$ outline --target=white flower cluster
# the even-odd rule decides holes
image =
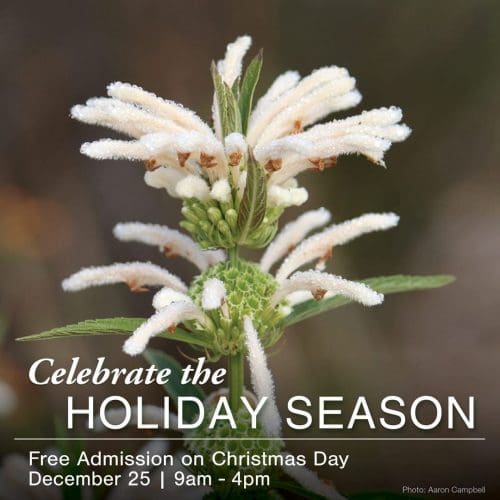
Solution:
[[[117,82],[108,85],[108,98],[90,98],[85,105],[73,106],[71,116],[83,122],[104,126],[129,136],[131,140],[104,139],[81,145],[82,154],[98,159],[126,159],[143,161],[146,166],[145,183],[156,188],[165,188],[170,195],[184,199],[215,200],[222,203],[230,201],[232,196],[241,197],[246,181],[245,162],[250,150],[267,172],[268,206],[284,207],[303,204],[308,198],[308,192],[297,184],[296,175],[307,169],[321,170],[336,163],[337,156],[348,154],[361,154],[382,165],[384,153],[394,142],[403,140],[411,133],[408,127],[399,123],[402,117],[401,109],[395,107],[375,109],[346,119],[338,120],[306,128],[334,112],[352,107],[360,103],[361,95],[355,87],[355,79],[343,68],[331,66],[320,68],[302,79],[297,72],[289,71],[277,77],[269,89],[258,101],[250,116],[246,137],[236,130],[223,138],[220,113],[215,97],[213,108],[213,130],[193,112],[174,102],[163,99],[132,84]],[[241,77],[242,61],[251,44],[250,36],[242,36],[228,46],[223,60],[219,61],[217,67],[223,81],[230,87]]]
[[[314,298],[319,300],[326,296],[342,295],[367,306],[379,305],[383,300],[383,296],[361,283],[353,282],[321,271],[334,246],[343,244],[367,232],[389,229],[398,223],[398,217],[392,213],[369,214],[338,224],[333,224],[321,232],[304,239],[307,234],[330,221],[330,214],[325,208],[304,213],[305,214],[286,226],[264,253],[260,263],[261,269],[266,272],[280,260],[284,259],[275,276],[278,286],[271,299],[271,306],[280,308],[282,315],[291,312],[290,306],[302,301]],[[156,312],[137,329],[124,345],[124,351],[131,356],[143,353],[152,337],[166,331],[174,331],[177,325],[185,321],[197,321],[201,328],[209,327],[212,319],[205,313],[219,308],[224,317],[229,317],[226,301],[227,290],[224,283],[218,278],[208,279],[204,284],[200,306],[196,305],[188,294],[188,288],[182,280],[165,269],[152,263],[133,262],[129,263],[116,263],[108,266],[84,268],[62,282],[63,290],[76,291],[95,286],[119,283],[126,283],[132,291],[147,291],[149,287],[162,287],[154,296],[152,302]],[[205,271],[207,267],[225,259],[224,251],[202,251],[189,237],[167,227],[138,223],[122,223],[115,226],[114,233],[119,239],[126,241],[131,240],[157,246],[169,256],[175,253],[187,258],[197,266],[200,271]],[[316,269],[303,272],[297,270],[317,259]],[[250,325],[252,318],[246,318],[244,322],[245,330],[252,340]],[[266,390],[256,389],[257,395]],[[256,387],[263,387],[257,382]],[[289,305],[281,307],[284,302]]]

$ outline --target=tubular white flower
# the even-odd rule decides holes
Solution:
[[[345,500],[345,497],[338,493],[334,487],[324,482],[319,478],[317,473],[304,466],[296,465],[292,466],[288,465],[283,465],[283,471],[305,488],[317,494],[329,499],[336,500]],[[286,452],[281,452],[284,457],[291,455]]]
[[[177,416],[172,413],[165,415],[164,408],[154,405],[149,404],[141,406],[141,422],[144,424],[157,424],[159,428],[165,428],[165,423],[169,422],[169,428],[176,431],[178,427]],[[126,410],[122,407],[108,409],[105,413],[106,421],[115,425],[120,424],[125,418],[127,414]],[[131,406],[131,417],[126,426],[137,426],[138,422],[139,412],[138,406]],[[93,421],[93,431],[98,432],[102,432],[107,430],[105,423],[101,420],[100,416],[96,416]]]
[[[157,133],[147,134],[141,137],[140,141],[153,156],[160,158],[175,158],[175,164],[193,174],[205,174],[209,177],[215,179],[227,175],[227,169],[223,146],[213,135],[211,136],[194,131],[185,131],[183,132],[171,134],[167,133]]]
[[[171,197],[178,197],[176,190],[176,186],[178,182],[185,178],[187,175],[175,168],[171,167],[161,167],[151,171],[147,171],[144,176],[145,183],[151,187],[159,189],[164,188]]]
[[[231,199],[231,187],[227,178],[223,178],[218,180],[214,183],[210,192],[210,197],[221,203],[228,203]]]
[[[219,251],[203,251],[192,238],[166,226],[136,222],[131,222],[127,223],[120,223],[115,226],[113,230],[114,237],[122,241],[135,241],[158,247],[163,252],[168,256],[178,255],[190,261],[202,271],[206,270],[212,263],[224,260],[224,254]]]
[[[316,259],[325,259],[331,251],[332,247],[336,245],[342,245],[366,233],[384,230],[391,228],[397,225],[399,218],[395,213],[369,213],[348,221],[335,225],[329,227],[323,231],[308,238],[301,243],[296,249],[291,252],[281,265],[276,274],[276,279],[279,283],[286,279],[289,275],[302,266]]]
[[[62,283],[63,290],[72,292],[82,290],[90,287],[120,283],[125,283],[134,291],[144,291],[144,287],[155,286],[167,286],[182,292],[188,291],[186,285],[176,276],[161,267],[151,263],[137,262],[131,262],[129,263],[117,263],[107,266],[92,267],[84,268],[66,279]]]
[[[301,96],[281,110],[278,115],[273,118],[260,135],[256,143],[257,146],[291,133],[295,131],[300,132],[303,128],[335,111],[342,109],[345,104],[349,107],[352,100],[338,100],[338,98],[349,93],[354,89],[355,83],[355,79],[346,74],[327,82],[310,92]]]
[[[108,95],[122,101],[141,106],[142,107],[157,115],[174,122],[178,125],[188,130],[193,130],[213,136],[213,132],[203,120],[193,111],[184,107],[180,104],[158,97],[154,93],[146,91],[139,86],[127,83],[117,82],[113,82],[107,86]]]
[[[263,271],[269,271],[273,265],[293,249],[298,243],[304,239],[307,234],[313,230],[325,225],[330,221],[331,215],[329,211],[323,208],[306,212],[293,221],[287,224],[278,234],[272,243],[268,247],[264,253],[260,261],[260,266]]]
[[[226,289],[224,283],[220,279],[216,278],[211,278],[206,281],[203,288],[202,295],[202,308],[205,310],[211,310],[220,308],[223,304],[225,300],[227,294]]]
[[[183,130],[174,123],[150,113],[131,104],[125,103],[116,99],[108,98],[92,98],[87,101],[85,105],[76,105],[71,108],[71,117],[85,123],[103,126],[136,138],[148,133],[159,132],[177,132]]]
[[[326,291],[336,295],[342,295],[367,306],[374,306],[382,303],[384,298],[383,294],[376,292],[364,284],[352,281],[327,273],[313,270],[302,272],[296,272],[290,278],[283,281],[278,289],[272,296],[271,301],[272,305],[275,306],[290,294],[296,292],[306,290],[319,299],[323,298]]]
[[[244,330],[246,337],[247,353],[250,369],[252,386],[257,399],[268,398],[263,409],[261,419],[261,423],[265,432],[271,437],[279,437],[281,434],[281,418],[276,404],[274,382],[271,372],[268,367],[265,353],[254,326],[250,317],[244,316]]]
[[[176,192],[179,197],[184,198],[195,198],[201,201],[208,201],[210,198],[210,189],[206,181],[199,177],[193,175],[189,175],[184,178],[177,183],[176,188]]]
[[[168,287],[164,287],[153,296],[153,302],[152,300],[153,307],[157,310],[161,309],[175,302],[183,301],[188,302],[192,302],[192,299],[187,295],[183,293]]]
[[[268,189],[268,205],[272,207],[275,206],[287,207],[294,206],[299,206],[306,202],[308,198],[308,193],[306,189],[302,187],[296,188],[292,187],[288,188],[276,185],[271,185]]]
[[[263,96],[258,100],[250,117],[250,127],[254,124],[270,105],[273,102],[280,96],[289,90],[296,86],[296,85],[300,79],[300,74],[296,71],[287,71],[277,77]]]
[[[303,79],[296,85],[286,92],[282,94],[264,109],[258,118],[252,121],[249,127],[247,138],[247,142],[254,147],[259,141],[263,132],[280,112],[285,110],[290,106],[299,101],[303,97],[326,84],[340,78],[344,78],[348,76],[347,70],[343,68],[339,68],[335,66],[318,69]]]
[[[100,160],[107,159],[125,159],[137,161],[138,160],[148,160],[152,159],[151,154],[139,141],[130,141],[107,139],[99,140],[82,144],[80,151],[83,154],[91,158]]]
[[[207,318],[201,309],[192,302],[178,301],[180,302],[174,302],[162,309],[158,311],[134,331],[132,335],[124,344],[123,349],[125,353],[134,356],[140,354],[145,350],[150,339],[163,331],[175,328],[180,322],[187,320],[197,320],[203,325]]]
[[[228,157],[235,153],[238,153],[244,156],[247,152],[248,147],[245,138],[242,134],[237,132],[234,132],[226,136],[224,140],[226,153]]]
[[[226,51],[224,59],[219,61],[217,65],[219,73],[221,74],[222,78],[227,85],[231,87],[237,78],[241,75],[242,65],[242,61],[252,42],[251,36],[244,35],[239,37],[233,42],[227,45]]]

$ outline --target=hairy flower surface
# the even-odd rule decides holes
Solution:
[[[384,165],[383,158],[392,143],[404,140],[411,130],[401,123],[402,112],[396,107],[374,109],[348,118],[310,126],[334,112],[356,106],[362,100],[355,81],[346,69],[335,66],[323,67],[302,78],[297,72],[289,71],[279,76],[252,108],[253,96],[262,63],[261,55],[257,56],[243,73],[243,59],[251,44],[250,36],[242,36],[227,46],[225,57],[212,67],[215,90],[212,111],[213,129],[192,111],[170,100],[166,100],[129,83],[115,82],[108,86],[108,97],[89,99],[85,105],[73,106],[71,116],[83,122],[107,127],[128,136],[129,140],[103,139],[81,145],[81,152],[94,159],[125,159],[142,161],[146,167],[145,182],[152,187],[166,189],[169,194],[184,201],[182,226],[205,248],[231,248],[237,245],[261,247],[269,243],[275,234],[278,219],[286,207],[306,203],[308,192],[297,184],[296,176],[306,170],[322,170],[335,164],[339,155],[362,154],[375,163]],[[245,219],[248,201],[260,186],[263,190],[264,201],[260,207],[260,216],[252,220]],[[251,168],[259,172],[248,175],[251,163],[257,161]]]

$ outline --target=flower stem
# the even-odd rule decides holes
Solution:
[[[229,401],[231,409],[233,412],[237,410],[241,402],[240,398],[243,394],[244,380],[244,360],[243,353],[241,353],[229,356],[228,363],[229,387]]]
[[[229,260],[231,264],[232,265],[233,265],[237,262],[238,258],[238,249],[235,245],[235,247],[229,248],[228,251]]]

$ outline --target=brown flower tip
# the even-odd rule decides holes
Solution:
[[[337,157],[333,156],[328,158],[308,159],[314,165],[316,170],[321,172],[326,168],[335,166],[337,162]]]
[[[282,165],[282,159],[269,159],[265,165],[265,168],[267,172],[272,173],[277,171],[281,169]]]
[[[137,280],[131,280],[126,282],[126,284],[129,288],[131,292],[138,293],[142,293],[147,292],[150,290],[148,288],[141,285],[139,283]]]
[[[177,325],[175,324],[171,324],[167,329],[168,332],[171,333],[175,333],[175,332]]]
[[[318,288],[312,292],[314,299],[318,301],[322,299],[326,293],[327,290],[326,289]]]
[[[168,258],[172,258],[178,256],[178,254],[172,250],[172,248],[168,246],[164,246],[163,249],[163,251],[164,255]]]
[[[155,159],[148,159],[150,160],[145,160],[144,163],[145,169],[148,171],[153,171],[159,168]]]
[[[186,162],[188,159],[191,153],[189,152],[178,152],[177,155],[178,160],[180,167],[184,167]]]
[[[302,124],[301,120],[295,120],[293,125],[292,134],[297,134],[302,132],[303,131]]]
[[[232,153],[229,155],[229,165],[233,167],[237,166],[240,163],[242,156],[241,152],[237,151]]]
[[[319,260],[318,264],[325,264],[328,260],[332,258],[333,254],[333,249],[331,248],[329,248]]]
[[[200,163],[203,168],[209,169],[214,167],[218,164],[214,161],[215,157],[202,152],[200,155]]]

